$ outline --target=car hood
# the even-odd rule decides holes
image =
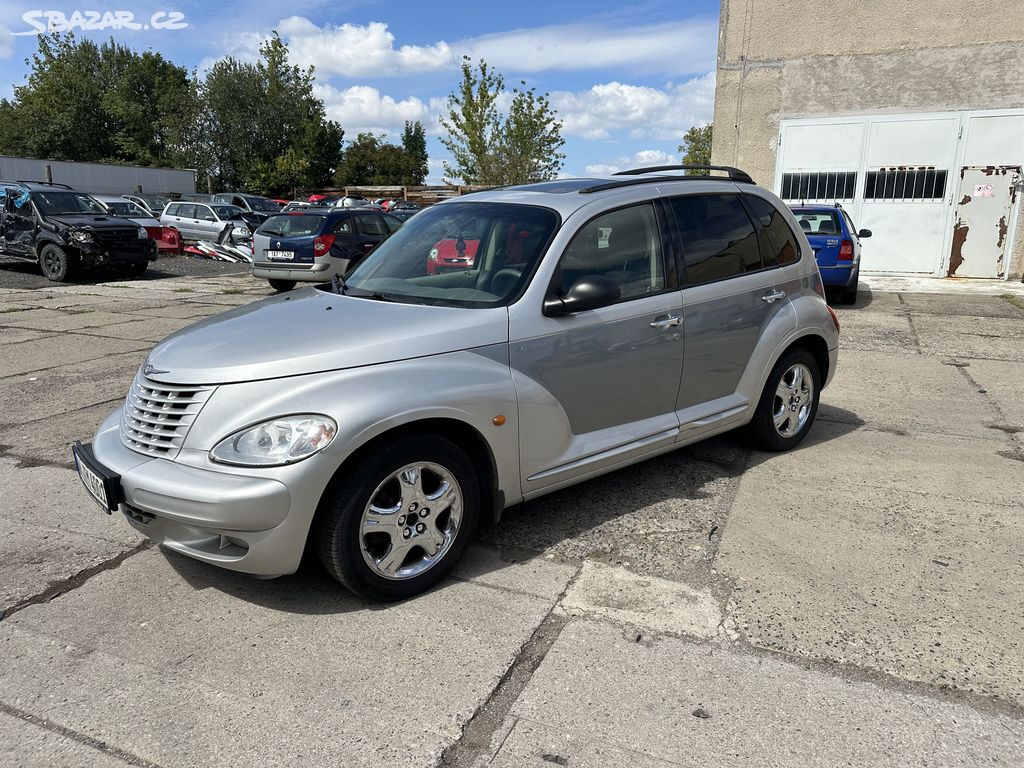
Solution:
[[[154,348],[146,361],[151,366],[149,377],[158,382],[182,384],[221,384],[284,377],[383,363],[508,342],[508,317],[506,308],[471,309],[408,304],[342,296],[312,287],[248,304],[207,319],[174,333]]]
[[[138,224],[128,219],[101,214],[63,214],[61,215],[50,215],[46,217],[46,221],[74,228],[83,228],[87,227],[95,229],[116,228],[124,228],[129,227],[137,229]]]

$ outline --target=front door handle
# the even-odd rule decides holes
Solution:
[[[785,291],[779,290],[772,290],[761,297],[761,300],[770,304],[780,299],[784,299],[786,295]]]
[[[658,329],[664,329],[669,327],[682,325],[683,321],[682,317],[669,315],[669,316],[650,322],[650,327]]]

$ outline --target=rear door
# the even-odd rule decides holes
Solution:
[[[188,203],[179,203],[168,212],[169,223],[180,231],[183,238],[190,239],[197,239],[195,226],[193,224],[193,220],[195,216],[195,205]]]
[[[370,252],[377,244],[385,239],[390,235],[390,231],[385,223],[381,214],[365,212],[355,213],[356,231],[359,236],[358,247],[360,258]]]
[[[757,230],[737,194],[696,194],[667,198],[668,206],[675,216],[676,238],[683,260],[683,306],[684,350],[683,373],[676,404],[682,428],[712,428],[722,419],[730,419],[748,400],[738,392],[740,381],[766,328],[781,313],[785,322],[795,327],[795,313],[786,294],[783,271],[763,261]]]

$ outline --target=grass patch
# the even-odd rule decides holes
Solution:
[[[180,293],[189,293],[194,292],[193,289],[185,287],[181,287],[183,288],[175,288],[173,292]]]
[[[220,294],[227,295],[237,295],[245,293],[245,289],[239,288],[228,288],[222,290]]]
[[[1001,297],[1013,306],[1020,310],[1024,311],[1024,300],[1017,296],[1013,294],[1002,294]]]

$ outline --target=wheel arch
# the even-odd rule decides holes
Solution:
[[[504,494],[498,487],[498,469],[492,449],[480,432],[472,425],[454,418],[444,417],[426,417],[394,426],[372,437],[349,454],[335,471],[322,493],[317,513],[348,470],[383,445],[397,438],[418,434],[439,436],[450,441],[464,451],[477,473],[481,503],[481,516],[494,522],[499,521],[504,505]]]
[[[808,334],[794,340],[782,350],[776,359],[776,361],[793,349],[800,348],[804,349],[810,353],[818,366],[820,380],[822,388],[828,380],[830,371],[830,361],[828,345],[824,338],[816,334]]]

